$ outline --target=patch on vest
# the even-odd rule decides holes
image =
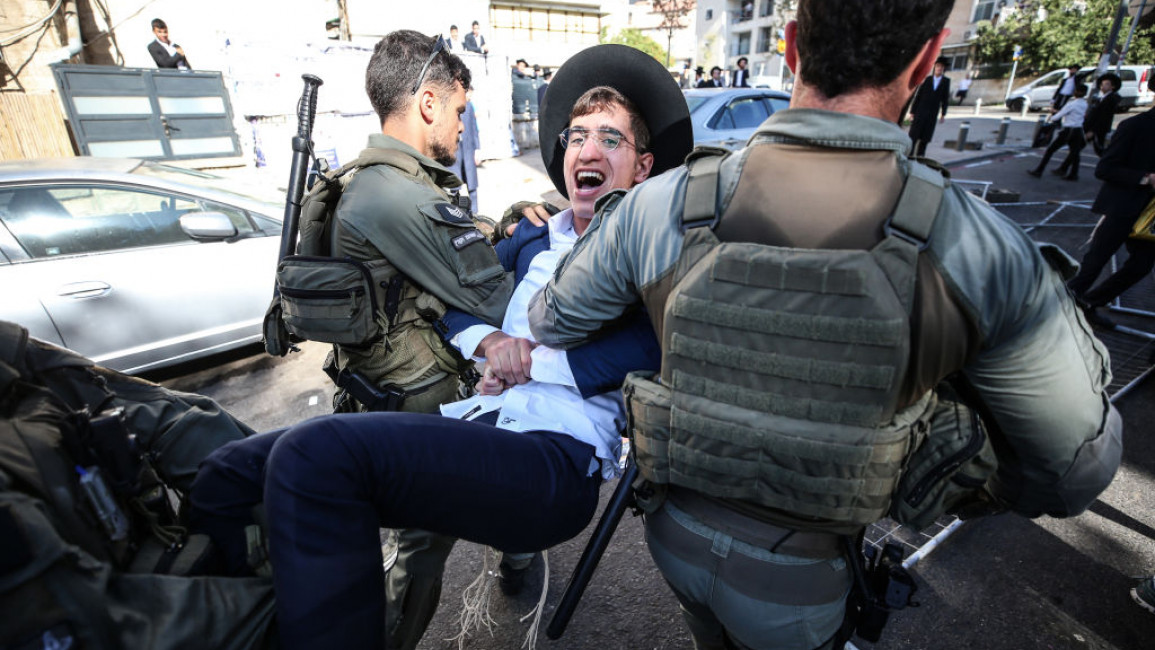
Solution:
[[[465,225],[472,225],[472,221],[466,211],[455,205],[447,203],[442,203],[435,206],[438,211],[445,220],[454,223],[459,223]]]
[[[485,235],[475,228],[461,235],[457,236],[452,239],[452,243],[455,249],[459,251],[463,249],[466,246],[477,241],[486,240]]]

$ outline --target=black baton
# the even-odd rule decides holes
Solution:
[[[550,640],[557,640],[562,636],[602,557],[626,509],[634,503],[632,484],[639,474],[631,455],[628,460],[625,470],[577,564],[547,628],[546,635]]]

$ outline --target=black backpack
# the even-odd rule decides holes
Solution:
[[[204,537],[184,534],[180,507],[201,460],[218,446],[254,433],[205,397],[178,392],[98,366],[76,354],[29,338],[26,329],[0,320],[0,612],[0,649],[66,647],[101,648],[262,648],[272,644],[273,589],[268,579],[213,577],[212,550]]]

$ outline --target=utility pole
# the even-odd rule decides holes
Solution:
[[[1129,32],[1117,62],[1116,67],[1116,74],[1120,71],[1130,47],[1134,34],[1145,11],[1147,0],[1142,0],[1138,11],[1136,15],[1132,20]]]
[[[1119,32],[1124,18],[1128,12],[1130,0],[1120,0],[1120,1],[1105,48],[1098,64],[1097,69],[1095,74],[1096,78],[1105,72],[1110,64],[1110,59],[1115,49]]]

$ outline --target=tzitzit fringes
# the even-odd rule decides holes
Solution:
[[[475,630],[485,629],[493,635],[493,627],[497,624],[490,613],[492,587],[495,580],[495,573],[490,570],[490,566],[497,566],[499,559],[499,552],[486,546],[482,552],[483,558],[481,573],[462,592],[463,608],[458,618],[459,633],[446,641],[456,641],[459,650],[464,650],[465,639]]]
[[[541,554],[544,568],[544,574],[541,592],[539,599],[534,609],[519,619],[522,623],[532,616],[533,620],[532,624],[527,632],[525,640],[521,647],[530,650],[535,650],[538,633],[545,603],[547,598],[550,576],[548,556],[548,550],[543,550]]]

